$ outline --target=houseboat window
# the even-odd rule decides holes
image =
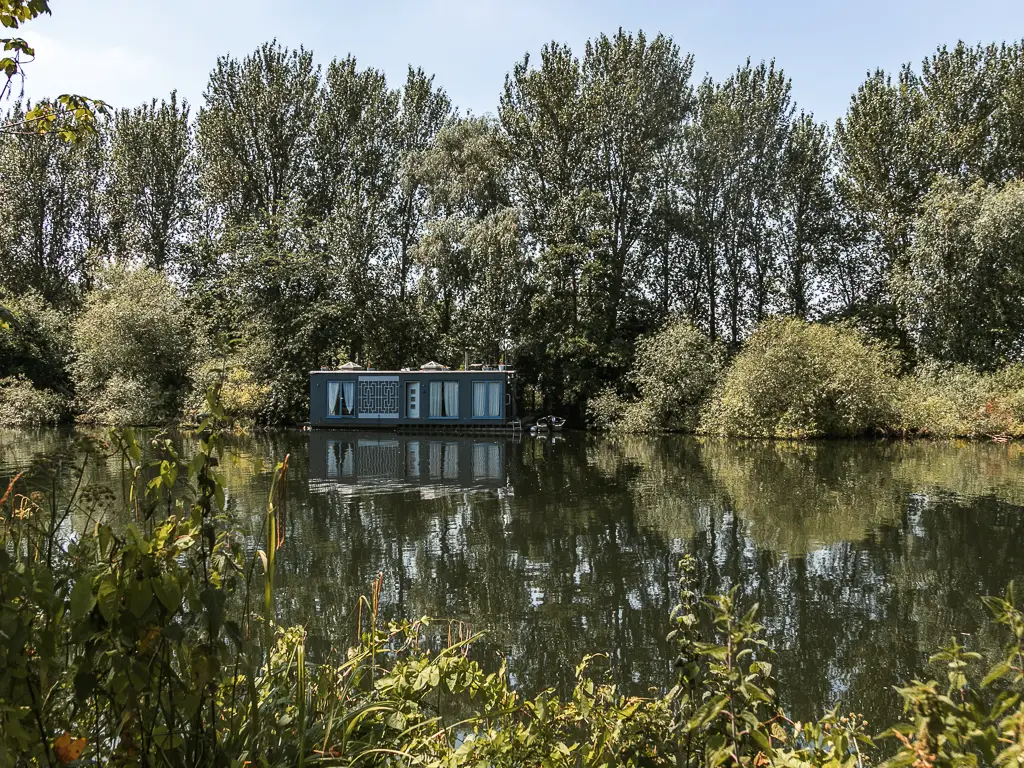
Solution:
[[[328,382],[328,415],[332,417],[349,416],[354,415],[355,401],[355,382],[335,382]]]
[[[473,418],[501,418],[502,382],[473,382]]]
[[[459,382],[446,381],[442,382],[435,381],[430,383],[430,417],[435,418],[457,418],[459,414]]]

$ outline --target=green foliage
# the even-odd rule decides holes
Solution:
[[[466,347],[497,361],[499,357],[498,343],[524,322],[528,265],[521,231],[519,211],[512,206],[507,181],[506,147],[498,126],[490,119],[468,118],[452,122],[438,133],[432,148],[421,154],[414,172],[426,191],[431,219],[414,252],[424,272],[419,287],[422,315],[431,318],[437,336],[430,341],[441,359],[455,360]]]
[[[627,379],[639,393],[639,400],[627,403],[619,400],[613,391],[606,391],[588,404],[592,419],[598,428],[612,428],[629,432],[659,431],[663,430],[694,431],[698,425],[701,410],[718,381],[724,362],[724,347],[709,341],[691,322],[679,321],[665,326],[662,330],[638,343],[634,366]]]
[[[268,42],[246,56],[218,58],[195,116],[175,95],[103,118],[101,104],[70,94],[34,104],[13,103],[0,137],[0,288],[14,296],[34,291],[73,321],[109,263],[149,267],[170,276],[203,328],[242,336],[239,414],[271,423],[298,422],[308,415],[307,371],[349,359],[380,368],[396,368],[432,359],[456,365],[468,349],[490,363],[503,355],[547,409],[577,412],[590,400],[603,420],[632,430],[693,429],[692,405],[640,392],[637,340],[654,335],[675,317],[687,317],[714,344],[723,339],[734,354],[767,319],[848,320],[917,360],[932,357],[991,370],[1021,358],[1020,178],[1024,170],[1024,48],[1022,44],[942,47],[918,66],[870,73],[833,129],[797,107],[788,75],[772,61],[746,61],[725,78],[693,82],[694,60],[666,35],[620,30],[591,38],[581,49],[552,43],[512,66],[494,119],[461,115],[430,75],[411,67],[401,84],[347,56],[319,66],[310,50]],[[101,420],[164,421],[179,415],[185,383],[163,383],[169,396],[151,408],[153,383],[121,370],[104,401],[91,382],[79,398]],[[4,24],[16,28],[50,10],[43,0],[0,0]],[[8,93],[31,47],[12,37],[0,62]],[[46,376],[25,371],[38,386],[64,391],[69,368],[55,357]],[[776,429],[757,424],[738,430],[758,434],[824,434],[794,413],[797,423]],[[610,385],[641,397],[629,408],[603,393]],[[41,131],[79,140],[72,145],[38,139]],[[843,423],[840,435],[865,428]]]
[[[0,425],[32,425],[55,424],[62,420],[68,413],[69,405],[67,398],[53,391],[34,387],[31,381],[22,375],[0,378]]]
[[[1002,598],[986,597],[984,601],[994,620],[1010,635],[1004,656],[980,680],[980,654],[968,651],[954,638],[949,646],[931,657],[931,663],[945,667],[948,686],[933,680],[925,682],[917,680],[898,690],[904,701],[908,722],[897,725],[886,733],[900,744],[898,751],[885,765],[894,767],[912,765],[946,766],[961,765],[979,765],[1008,766],[1017,763],[1024,750],[1022,735],[1024,716],[1019,690],[1024,674],[1021,662],[1024,651],[1024,616],[1015,604],[1012,582]]]
[[[40,140],[38,136],[21,134],[5,135],[0,130],[0,185],[6,192],[0,199],[0,286],[13,296],[34,291],[62,310],[69,311],[75,307],[82,290],[87,286],[94,263],[92,249],[99,247],[104,239],[99,203],[103,169],[103,136],[93,136],[74,144]],[[25,107],[18,103],[8,116],[9,120],[24,119]]]
[[[581,61],[565,45],[545,45],[536,64],[528,55],[508,75],[498,115],[509,146],[511,193],[523,210],[525,228],[538,246],[529,321],[522,339],[521,361],[550,404],[579,403],[597,391],[599,382],[628,368],[628,351],[639,325],[650,321],[641,286],[651,245],[644,240],[661,209],[655,205],[663,188],[663,160],[675,150],[692,103],[692,57],[683,56],[673,41],[662,34],[652,38],[619,30],[614,36],[601,35],[587,44]]]
[[[771,320],[758,328],[732,362],[701,421],[701,430],[709,433],[758,437],[811,437],[824,435],[855,436],[888,427],[892,422],[896,388],[898,363],[892,352],[850,326],[811,324],[796,320]]]
[[[1020,176],[1022,111],[1017,98],[1024,66],[1021,44],[969,46],[961,42],[951,49],[944,46],[922,62],[919,72],[907,64],[894,76],[879,70],[870,75],[853,96],[845,118],[836,124],[837,158],[842,170],[841,187],[849,217],[850,254],[844,259],[847,311],[862,311],[868,307],[893,306],[888,283],[891,272],[917,243],[915,219],[919,206],[932,189],[935,177],[946,176],[965,186],[977,181],[997,186]],[[941,249],[940,243],[926,235],[929,250]],[[940,285],[938,291],[949,292],[949,285]],[[907,329],[889,328],[893,335]]]
[[[313,64],[311,52],[304,49],[290,50],[275,42],[265,44],[241,61],[230,56],[220,57],[210,76],[205,95],[205,105],[198,115],[197,142],[202,164],[201,190],[206,202],[217,207],[229,221],[244,224],[284,215],[301,181],[309,129],[314,116],[319,73]]]
[[[168,101],[152,102],[131,110],[124,109],[117,112],[109,129],[111,136],[108,163],[109,178],[105,204],[108,221],[111,254],[120,262],[140,263],[157,270],[180,268],[189,238],[194,237],[196,194],[196,160],[189,104],[172,92]]]
[[[18,375],[26,377],[37,386],[63,390],[68,386],[66,367],[73,351],[66,314],[55,308],[33,290],[17,296],[0,295],[0,307],[7,320],[0,328],[0,378]]]
[[[184,407],[184,416],[190,423],[199,423],[206,412],[205,396],[198,394],[219,386],[222,405],[228,422],[236,426],[247,426],[266,423],[271,412],[271,389],[269,385],[261,382],[244,361],[245,354],[236,352],[225,357],[212,356],[193,368],[191,375],[192,388]]]
[[[980,373],[963,365],[951,366],[929,363],[920,366],[914,374],[901,379],[898,398],[899,426],[904,432],[941,437],[1024,437],[1024,366],[1016,364],[994,373]]]
[[[94,131],[97,116],[107,113],[105,102],[74,94],[62,94],[51,102],[40,103],[18,119],[5,121],[0,127],[0,133],[23,133],[40,135],[55,134],[66,142],[73,142]],[[0,59],[0,72],[6,79],[0,89],[0,102],[6,100],[13,92],[13,81],[19,77],[24,80],[24,64],[33,61],[36,55],[35,49],[22,38],[0,38],[4,55]],[[0,25],[8,29],[17,29],[42,15],[51,13],[48,0],[0,0]]]
[[[164,275],[145,268],[130,270],[113,268],[104,273],[102,285],[89,295],[84,310],[74,324],[75,359],[73,373],[81,409],[87,418],[102,422],[124,424],[162,423],[174,418],[180,411],[193,354],[194,338],[187,312],[174,287]]]
[[[915,238],[905,257],[898,265],[892,276],[892,290],[905,322],[921,355],[991,369],[1007,363],[1018,354],[1024,337],[1024,318],[1020,311],[1024,297],[1024,183],[1011,182],[1001,188],[976,184],[968,188],[945,177],[938,179],[923,202],[921,212],[914,224]]]

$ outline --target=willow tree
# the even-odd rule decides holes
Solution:
[[[836,124],[836,142],[842,198],[848,207],[855,240],[849,242],[843,257],[847,274],[846,285],[858,283],[855,311],[877,320],[880,332],[900,334],[894,298],[887,290],[894,269],[900,269],[916,239],[914,224],[920,206],[939,175],[967,184],[977,181],[997,184],[1018,177],[1024,168],[1024,145],[1020,139],[1024,116],[1020,103],[1024,65],[1021,44],[971,47],[961,43],[951,49],[943,47],[923,61],[918,71],[908,63],[894,77],[881,70],[871,73],[852,98],[846,116]]]
[[[969,187],[941,176],[924,200],[921,213],[915,221],[915,242],[891,277],[891,287],[906,329],[924,356],[991,369],[1018,359],[1024,338],[1024,226],[1024,184],[1015,180],[1001,188],[977,182]]]

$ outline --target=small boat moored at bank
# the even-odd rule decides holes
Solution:
[[[549,415],[538,419],[531,428],[531,432],[556,432],[562,430],[566,422],[564,418],[558,417],[553,415]]]

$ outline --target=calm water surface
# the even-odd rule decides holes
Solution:
[[[989,656],[1003,640],[989,625],[978,595],[998,593],[1024,572],[1024,447],[998,444],[706,442],[690,438],[618,439],[572,433],[556,438],[499,439],[298,432],[231,439],[232,459],[226,464],[231,506],[254,543],[258,535],[274,462],[290,453],[284,545],[279,553],[279,609],[286,621],[306,624],[317,652],[348,645],[354,637],[354,605],[380,571],[384,576],[383,601],[390,616],[459,618],[487,636],[475,651],[485,664],[505,656],[516,683],[529,693],[548,686],[568,690],[575,665],[584,653],[608,653],[611,676],[637,694],[668,681],[667,616],[675,599],[678,559],[686,551],[698,557],[705,592],[738,585],[744,605],[759,602],[785,703],[799,719],[818,715],[833,705],[863,713],[880,728],[895,719],[901,705],[891,687],[918,675],[942,674],[926,665],[929,653],[954,636]],[[33,486],[68,493],[72,466],[86,461],[87,482],[120,495],[120,465],[80,431],[0,431],[0,483],[24,468]]]

